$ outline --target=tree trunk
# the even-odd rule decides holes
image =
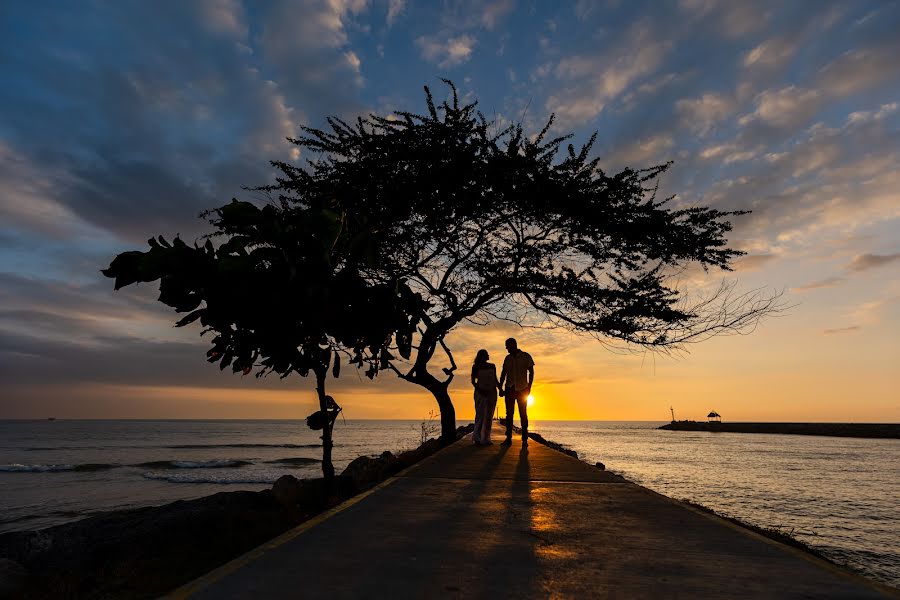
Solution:
[[[332,460],[332,450],[333,446],[332,435],[332,426],[328,417],[325,389],[325,380],[327,376],[327,364],[324,369],[315,369],[316,381],[316,387],[319,403],[320,410],[323,416],[325,424],[323,428],[322,439],[322,470],[326,489],[331,490],[333,484],[335,472]]]
[[[442,382],[429,373],[420,373],[411,381],[426,388],[434,397],[439,407],[441,420],[441,441],[442,445],[448,445],[456,442],[456,432],[455,409],[449,394],[449,382]]]

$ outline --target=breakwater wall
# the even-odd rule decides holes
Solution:
[[[888,439],[900,439],[900,424],[878,423],[762,423],[744,422],[726,423],[691,421],[674,421],[658,428],[663,430],[684,431],[728,432],[733,433],[757,433],[846,437]]]

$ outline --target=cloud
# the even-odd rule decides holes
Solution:
[[[393,25],[398,16],[402,14],[406,6],[406,0],[389,0],[388,5],[388,10],[386,18],[386,22],[389,27]]]
[[[761,68],[779,68],[784,66],[793,56],[796,50],[796,45],[793,41],[782,38],[774,38],[763,42],[752,49],[744,56],[743,63],[744,67]]]
[[[861,326],[857,325],[847,326],[847,327],[827,329],[823,330],[823,334],[827,335],[836,334],[848,333],[860,330]]]
[[[704,93],[700,97],[689,99],[681,99],[676,102],[676,110],[680,115],[683,125],[703,135],[709,132],[716,124],[730,116],[735,112],[737,107],[734,98],[725,95],[713,93]]]
[[[771,17],[770,12],[763,9],[759,3],[747,3],[713,0],[680,0],[679,8],[693,19],[706,21],[710,23],[709,29],[716,34],[729,38],[739,38],[759,30],[765,26]]]
[[[846,315],[857,323],[862,323],[868,325],[875,325],[881,321],[883,309],[889,306],[900,302],[900,296],[895,295],[893,296],[888,295],[877,299],[861,303]]]
[[[65,10],[55,11],[44,19],[47,28],[59,25],[66,33],[54,40],[57,48],[81,47],[77,67],[70,56],[39,45],[7,72],[9,77],[27,81],[6,94],[0,106],[7,115],[3,162],[19,164],[18,173],[24,174],[41,165],[26,188],[8,177],[1,184],[10,204],[18,205],[17,223],[29,217],[33,227],[38,227],[36,211],[47,215],[53,206],[73,216],[59,218],[58,224],[81,221],[124,239],[139,241],[154,233],[182,233],[190,238],[206,229],[196,217],[200,210],[216,206],[241,193],[241,186],[268,183],[272,175],[266,160],[290,157],[291,147],[283,138],[296,134],[296,123],[303,115],[289,104],[284,90],[247,63],[253,60],[236,42],[249,42],[238,25],[241,12],[230,12],[230,3],[187,3],[166,17],[139,4],[113,18],[108,15],[79,9],[78,14],[102,33],[106,43],[120,48],[114,53],[99,50],[77,38],[80,29],[61,27],[70,16]],[[179,39],[192,39],[191,45],[161,44],[154,34],[162,30]],[[67,131],[64,145],[57,140],[61,130]]]
[[[761,150],[757,148],[742,150],[739,146],[729,143],[710,146],[705,148],[698,153],[698,157],[703,160],[721,159],[724,164],[729,164],[751,160],[755,158]]]
[[[900,253],[894,253],[885,255],[871,254],[865,254],[857,256],[846,266],[848,270],[854,272],[859,272],[884,266],[900,260]]]
[[[463,34],[458,36],[441,39],[433,37],[421,36],[416,39],[416,44],[420,47],[423,58],[431,62],[437,63],[440,68],[447,68],[459,65],[468,61],[471,57],[477,41],[473,35]]]
[[[585,20],[593,13],[598,3],[596,0],[577,0],[573,8],[574,14],[578,20]]]
[[[65,188],[74,184],[73,178],[61,168],[36,165],[22,155],[0,141],[0,220],[2,227],[22,233],[27,232],[56,239],[70,239],[80,235],[95,234],[93,229],[67,206],[57,198]]]
[[[658,164],[666,161],[675,143],[673,137],[667,133],[640,139],[628,144],[617,147],[610,158],[618,164],[636,167],[643,166],[651,163]]]
[[[774,254],[759,254],[755,255],[749,255],[743,256],[735,260],[732,267],[737,271],[742,272],[750,272],[759,270],[779,257]]]
[[[841,231],[845,235],[868,226],[900,217],[900,175],[895,167],[900,161],[900,132],[893,120],[897,110],[893,102],[845,112],[845,116],[829,115],[832,126],[819,122],[805,129],[769,127],[759,121],[740,131],[733,140],[716,142],[698,150],[695,159],[742,165],[741,171],[731,178],[713,178],[703,194],[703,201],[724,209],[752,209],[754,213],[735,221],[735,235],[744,239],[770,240],[769,244],[792,250],[804,247],[812,248],[828,231]]]
[[[795,292],[805,292],[817,289],[828,288],[840,285],[845,281],[845,278],[836,276],[832,276],[819,280],[815,281],[796,287],[790,288]]]
[[[590,54],[581,54],[565,57],[555,65],[553,72],[562,87],[560,91],[547,98],[546,109],[558,116],[560,128],[583,124],[597,117],[607,104],[627,90],[633,83],[656,70],[661,63],[670,44],[667,40],[660,40],[646,25],[638,25],[629,30],[616,48]]]
[[[637,106],[639,101],[645,101],[647,96],[653,96],[665,88],[673,84],[679,83],[685,79],[685,75],[676,73],[667,73],[666,75],[655,77],[651,80],[643,83],[637,86],[622,96],[622,103],[625,110],[632,110]]]
[[[482,11],[481,20],[482,25],[488,30],[492,30],[500,20],[510,12],[511,12],[515,5],[515,0],[495,0],[485,4]]]
[[[732,144],[720,144],[705,148],[699,152],[699,157],[703,159],[708,159],[717,158],[731,151],[736,147]]]
[[[367,9],[367,0],[315,0],[298,4],[287,0],[266,3],[260,17],[262,28],[259,41],[267,62],[290,105],[303,107],[308,114],[319,115],[361,111],[362,107],[355,94],[363,85],[359,57],[350,45],[346,26]]]
[[[243,37],[248,33],[243,8],[238,0],[199,0],[196,5],[204,20],[212,30],[226,33],[238,37]]]
[[[746,125],[755,121],[779,128],[795,128],[809,121],[816,113],[821,103],[821,94],[815,90],[801,88],[792,85],[777,89],[767,90],[757,95],[755,100],[756,108],[754,112],[740,118],[741,125]]]
[[[900,62],[896,58],[900,52],[900,42],[896,40],[877,46],[866,48],[855,48],[847,51],[819,71],[817,79],[817,87],[834,96],[847,96],[880,86],[886,85],[900,75]]]
[[[851,113],[847,119],[848,125],[868,123],[875,121],[881,121],[898,110],[900,103],[892,102],[881,106],[877,110],[867,111],[856,111]]]

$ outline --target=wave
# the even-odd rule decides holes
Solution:
[[[306,465],[317,464],[321,462],[320,459],[304,457],[296,457],[294,458],[288,458],[266,461],[267,464],[278,464],[288,466]]]
[[[148,472],[141,475],[146,479],[166,481],[172,483],[205,484],[272,484],[276,481],[277,477],[270,475],[249,476],[227,475],[215,476],[207,474],[191,473],[170,473]]]
[[[122,466],[116,464],[94,463],[87,463],[83,464],[53,464],[49,465],[37,464],[14,464],[0,465],[0,472],[24,472],[34,473],[57,472],[88,472],[101,471],[116,468]]]
[[[209,444],[189,444],[167,445],[148,445],[128,446],[120,445],[98,446],[44,446],[23,448],[27,451],[59,451],[82,450],[107,450],[111,448],[117,449],[154,448],[177,449],[203,449],[226,448],[288,448],[292,449],[315,448],[321,447],[321,444],[292,444],[288,443],[284,444],[262,443],[234,443],[218,444],[213,443]],[[8,448],[15,448],[13,445]]]
[[[0,524],[6,524],[29,521],[41,519],[52,519],[57,518],[68,519],[72,519],[86,515],[92,514],[93,511],[83,512],[71,510],[58,510],[54,511],[49,511],[45,513],[39,513],[19,515],[14,514],[9,516],[4,515],[0,515]]]
[[[165,446],[166,448],[175,449],[190,449],[213,448],[303,448],[312,448],[321,447],[321,444],[279,444],[257,443],[233,443],[231,444],[186,444]]]
[[[29,447],[24,449],[27,451],[46,451],[69,450],[104,450],[109,448],[109,446],[54,446],[52,447]]]
[[[229,468],[240,467],[252,464],[250,461],[222,459],[224,460],[190,461],[175,460],[171,461],[153,461],[136,464],[132,466],[155,469],[190,469],[213,468]]]

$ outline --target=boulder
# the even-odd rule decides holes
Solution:
[[[276,501],[296,519],[300,519],[301,515],[298,507],[301,501],[303,494],[303,483],[292,475],[282,475],[273,485],[272,490],[272,494]]]
[[[385,451],[379,457],[361,456],[352,461],[341,474],[341,478],[350,479],[359,490],[364,490],[372,487],[383,481],[400,470],[399,461],[391,452]]]

